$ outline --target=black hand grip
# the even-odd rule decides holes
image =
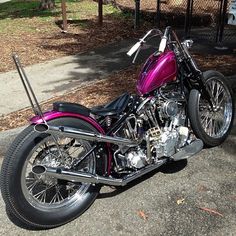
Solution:
[[[172,29],[171,26],[167,26],[164,33],[163,37],[164,37],[168,38],[170,33]]]

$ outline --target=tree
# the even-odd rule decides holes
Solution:
[[[42,10],[53,9],[55,6],[55,0],[41,0],[40,5],[40,9]]]

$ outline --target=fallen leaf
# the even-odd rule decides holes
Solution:
[[[236,195],[234,196],[230,196],[230,199],[235,200],[236,200]]]
[[[208,190],[207,187],[203,185],[199,185],[198,190],[200,192],[206,192]]]
[[[138,214],[142,219],[146,221],[148,219],[148,215],[143,211],[140,210],[139,209]]]
[[[217,211],[213,209],[202,207],[200,207],[198,208],[204,211],[206,211],[213,214],[218,215],[222,217],[223,217],[223,214],[222,214]]]
[[[185,200],[183,197],[182,199],[178,199],[177,202],[178,205],[183,204]]]

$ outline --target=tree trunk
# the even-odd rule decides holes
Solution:
[[[55,0],[41,0],[40,5],[40,9],[43,10],[53,9],[55,6]]]

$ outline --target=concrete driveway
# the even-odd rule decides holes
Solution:
[[[99,197],[89,210],[88,210],[79,218],[70,223],[58,228],[46,231],[41,231],[33,232],[21,229],[11,223],[6,216],[2,198],[0,198],[0,235],[23,235],[27,236],[34,235],[36,236],[48,234],[52,236],[65,235],[99,235],[104,236],[109,235],[166,235],[215,235],[236,235],[236,135],[236,127],[234,127],[232,134],[224,144],[216,148],[204,150],[187,162],[184,161],[168,166],[150,174],[126,187],[121,190],[115,190],[108,187],[103,188]],[[216,212],[212,213],[199,209],[203,207],[216,210]]]

